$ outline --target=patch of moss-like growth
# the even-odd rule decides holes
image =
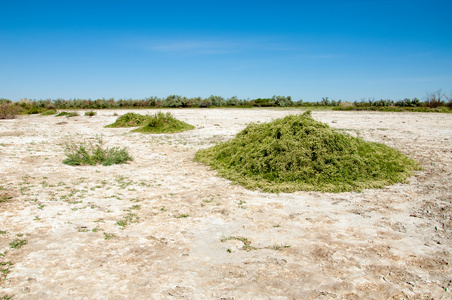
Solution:
[[[105,126],[105,127],[109,128],[130,127],[136,127],[144,125],[149,118],[149,116],[142,115],[130,112],[123,115],[118,118],[115,122],[115,123]]]
[[[334,192],[358,191],[368,188],[379,188],[406,180],[419,165],[398,151],[380,143],[370,142],[335,131],[326,124],[314,120],[309,111],[301,115],[292,115],[269,123],[249,125],[233,139],[210,148],[198,151],[194,159],[202,162],[218,170],[219,175],[252,189],[259,189],[270,192],[317,191]]]
[[[150,133],[171,133],[182,132],[188,130],[194,129],[194,126],[182,121],[176,119],[169,113],[165,113],[159,112],[154,115],[148,116],[142,127],[133,130],[133,132]]]

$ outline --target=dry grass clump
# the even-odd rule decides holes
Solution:
[[[195,155],[195,160],[205,163],[218,170],[219,174],[248,188],[272,192],[315,191],[334,192],[357,191],[367,188],[380,188],[384,186],[403,181],[419,168],[418,164],[396,150],[380,143],[369,142],[335,131],[327,125],[312,119],[310,111],[300,115],[294,115],[263,124],[250,124],[233,139],[210,148],[201,150]]]

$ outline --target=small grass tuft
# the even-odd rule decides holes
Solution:
[[[88,111],[83,115],[91,117],[96,115],[97,113],[93,111]]]
[[[114,238],[118,237],[116,235],[112,233],[108,233],[104,232],[104,238],[105,240],[109,240],[113,238]]]
[[[0,192],[0,203],[6,202],[10,200],[11,198],[12,200],[12,196],[9,194],[5,192]]]
[[[125,148],[121,149],[117,147],[109,148],[103,148],[103,142],[102,137],[98,138],[96,143],[86,142],[82,142],[78,143],[74,142],[70,142],[65,144],[65,151],[67,158],[62,162],[65,164],[74,166],[77,165],[92,165],[101,164],[105,166],[109,166],[109,165],[125,163],[133,160]]]
[[[219,175],[223,176],[248,188],[259,189],[270,192],[292,192],[301,190],[310,191],[336,192],[357,191],[368,188],[381,188],[385,186],[406,180],[414,171],[419,169],[418,163],[410,159],[396,150],[380,143],[370,142],[338,132],[327,125],[313,119],[309,111],[300,115],[293,115],[267,123],[249,125],[233,139],[210,148],[198,151],[194,159],[202,162],[218,170]]]
[[[179,215],[174,215],[174,218],[186,218],[190,216],[187,214],[181,214]]]
[[[9,244],[10,247],[15,249],[19,249],[20,248],[28,243],[27,240],[23,239],[16,239],[12,240]]]
[[[139,218],[136,214],[130,213],[125,216],[124,216],[122,220],[116,221],[116,224],[124,229],[126,226],[132,223],[137,223],[139,219]]]
[[[257,250],[259,249],[251,245],[251,241],[244,237],[228,236],[230,237],[223,237],[221,240],[221,242],[225,242],[229,240],[236,240],[241,242],[244,244],[241,250],[244,250],[248,252],[252,250]]]
[[[10,272],[10,268],[13,264],[12,263],[8,261],[9,262],[0,262],[0,279],[6,279],[7,276]]]

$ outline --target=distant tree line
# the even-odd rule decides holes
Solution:
[[[33,100],[27,99],[22,99],[17,102],[13,102],[8,99],[0,98],[0,106],[16,112],[17,111],[28,114],[40,113],[47,110],[78,109],[118,109],[122,108],[126,109],[141,108],[185,108],[230,107],[310,107],[314,106],[321,107],[332,107],[339,110],[373,110],[398,111],[403,110],[426,111],[439,111],[452,110],[452,92],[448,97],[441,89],[434,92],[427,93],[423,101],[417,98],[410,99],[406,98],[402,100],[380,99],[381,100],[371,99],[350,102],[339,100],[331,100],[327,97],[323,97],[321,101],[302,101],[304,100],[293,101],[291,96],[274,96],[270,98],[244,99],[240,99],[235,96],[228,98],[212,95],[206,98],[197,97],[191,98],[185,97],[178,95],[171,95],[165,98],[154,97],[150,97],[142,99],[122,99],[116,100],[112,98],[108,99],[60,99]]]

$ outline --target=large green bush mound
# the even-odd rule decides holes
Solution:
[[[380,143],[369,142],[336,131],[327,125],[312,119],[310,111],[300,115],[293,115],[264,124],[250,124],[233,139],[210,148],[201,150],[195,156],[196,160],[207,164],[218,170],[219,174],[248,188],[272,192],[315,191],[334,192],[357,191],[367,188],[378,188],[398,182],[402,182],[411,175],[413,171],[419,168],[418,164],[396,150]]]

